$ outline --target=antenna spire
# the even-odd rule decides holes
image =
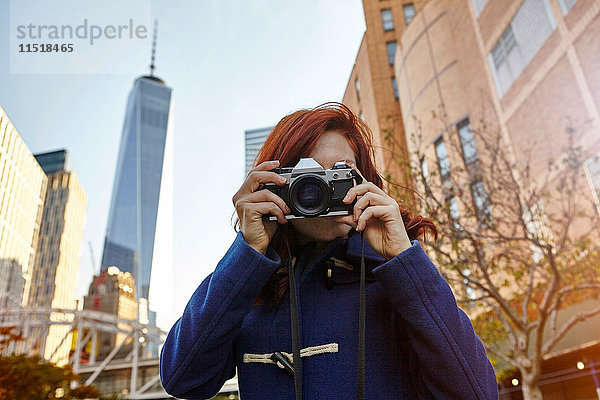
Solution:
[[[150,76],[154,76],[155,63],[156,53],[157,30],[158,25],[158,21],[156,18],[154,21],[153,39],[152,46],[151,58],[150,71]]]

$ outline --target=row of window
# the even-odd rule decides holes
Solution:
[[[518,77],[556,28],[557,25],[550,5],[549,0],[525,0],[508,26],[488,56],[488,61],[491,67],[499,97],[502,98]],[[568,13],[577,0],[558,0],[564,16]],[[472,0],[477,16],[487,4],[487,0]]]
[[[555,29],[556,24],[549,0],[525,0],[508,26],[488,56],[498,93],[501,99]],[[384,31],[391,31],[395,29],[391,8],[381,9],[381,15]],[[403,5],[405,22],[408,26],[415,14],[414,4],[410,3]],[[387,41],[386,46],[389,64],[393,65],[397,45],[396,41]],[[559,4],[564,15],[568,13],[578,0],[559,0]],[[475,13],[478,17],[487,4],[489,0],[472,0]]]
[[[141,120],[142,124],[151,126],[163,129],[166,129],[167,126],[168,114],[159,110],[154,109],[145,107],[141,107]]]
[[[398,100],[399,98],[399,94],[397,82],[395,75],[391,77],[391,82],[395,99]],[[360,82],[357,77],[355,80],[355,88],[358,102],[359,100],[360,102]]]
[[[568,13],[578,0],[558,0],[563,15],[567,15]],[[476,15],[478,18],[487,4],[489,0],[472,0],[473,7]]]
[[[438,170],[441,178],[442,186],[448,205],[449,215],[455,229],[461,229],[458,220],[460,216],[457,200],[452,191],[451,171],[451,167],[445,142],[441,136],[435,143],[435,150]],[[463,160],[468,171],[477,171],[478,156],[475,141],[468,118],[456,124],[462,151]],[[480,176],[475,176],[470,183],[470,187],[474,205],[478,220],[482,226],[488,226],[491,222],[491,212],[488,195],[483,181]],[[428,167],[426,161],[422,159],[421,164],[421,168],[426,184],[428,184],[429,174]]]
[[[393,20],[392,12],[391,8],[381,9],[381,15],[383,26],[384,31],[391,31],[395,29],[394,21]],[[413,3],[403,4],[404,19],[407,26],[411,22],[415,15],[415,9]]]
[[[39,267],[44,267],[47,265],[54,266],[58,261],[58,252],[54,251],[49,254],[45,253],[45,252],[41,254]]]

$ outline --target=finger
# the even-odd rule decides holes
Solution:
[[[372,192],[368,192],[358,199],[355,204],[353,210],[354,221],[357,221],[361,214],[363,210],[370,206],[388,206],[396,203],[391,198],[382,196],[378,194]]]
[[[274,172],[270,171],[252,171],[248,176],[242,186],[240,191],[243,193],[249,193],[253,192],[258,188],[261,183],[273,183],[278,185],[282,185],[286,183],[286,179],[278,174]]]
[[[268,171],[279,166],[279,160],[273,160],[269,161],[265,161],[249,170],[249,173],[256,171]]]
[[[275,203],[266,201],[268,202],[252,203],[247,203],[245,206],[246,210],[261,219],[263,216],[271,214],[275,216],[280,224],[286,224],[287,220],[282,209]]]
[[[359,185],[352,187],[347,193],[343,200],[344,203],[348,204],[352,202],[356,197],[364,194],[368,192],[372,192],[386,197],[389,197],[385,192],[374,184],[370,182],[366,182]]]
[[[265,202],[269,201],[277,204],[286,214],[290,214],[291,211],[282,198],[267,189],[264,189],[259,191],[251,193],[251,194],[244,197],[242,201],[247,202],[256,203],[261,202]]]
[[[348,225],[355,229],[356,229],[357,225],[353,218],[354,217],[350,214],[348,215],[338,216],[332,217],[332,220],[337,223],[343,223]]]
[[[371,206],[364,210],[364,211],[359,218],[357,222],[357,226],[356,230],[360,231],[364,230],[366,226],[368,221],[372,218],[376,218],[381,220],[384,222],[390,218],[391,214],[391,208],[388,206]]]

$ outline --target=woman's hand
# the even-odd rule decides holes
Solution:
[[[358,198],[351,215],[336,217],[337,222],[343,222],[351,226],[360,232],[364,231],[365,238],[371,248],[387,260],[392,259],[411,246],[401,215],[398,203],[373,183],[365,182],[350,189],[343,201],[347,204],[351,203]]]
[[[261,183],[266,183],[270,182],[279,185],[285,184],[286,180],[276,173],[269,171],[279,166],[279,161],[266,161],[253,168],[240,188],[232,198],[240,224],[240,229],[247,244],[263,255],[277,229],[277,223],[283,224],[287,222],[285,215],[291,212],[282,199],[267,189],[256,191]],[[277,222],[264,219],[263,215],[271,214],[277,217]]]

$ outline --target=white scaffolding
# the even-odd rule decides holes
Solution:
[[[0,328],[13,328],[12,333],[22,335],[23,340],[12,343],[4,349],[4,354],[31,354],[36,349],[41,349],[42,358],[45,352],[46,338],[51,326],[63,325],[69,328],[58,344],[50,353],[49,361],[71,334],[76,331],[75,342],[75,350],[71,355],[68,362],[72,367],[74,373],[84,375],[84,385],[92,385],[101,373],[117,369],[130,370],[130,385],[124,396],[128,399],[166,399],[171,398],[158,383],[160,379],[158,372],[152,376],[147,376],[144,383],[138,378],[141,367],[154,371],[158,371],[159,359],[150,352],[140,351],[140,347],[147,348],[154,346],[158,355],[167,333],[156,327],[120,318],[114,315],[90,310],[76,310],[30,307],[16,308],[0,308]],[[126,336],[101,362],[96,360],[98,338],[101,333],[115,334],[119,333]],[[92,348],[87,362],[82,364],[80,354],[89,341]],[[132,348],[125,358],[115,359],[126,344]],[[73,382],[73,386],[77,386],[81,382]]]

